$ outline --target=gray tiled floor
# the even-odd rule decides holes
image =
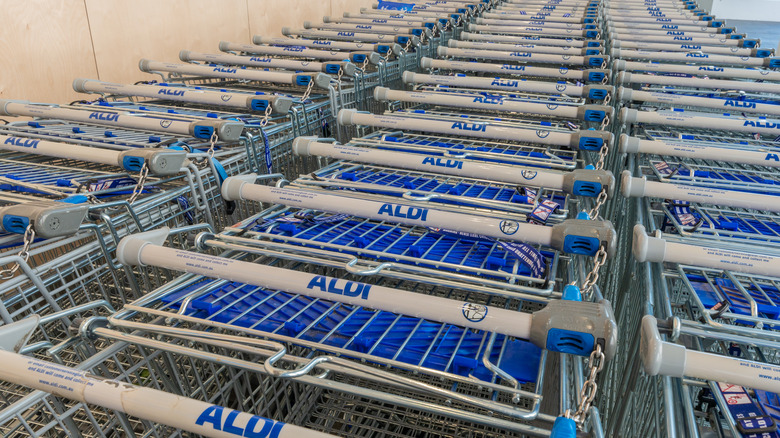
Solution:
[[[729,27],[737,27],[738,32],[746,34],[749,38],[761,38],[761,47],[768,48],[780,48],[780,22],[755,21],[741,20],[732,20],[725,17],[717,17],[724,18]]]

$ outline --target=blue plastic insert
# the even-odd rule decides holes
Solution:
[[[515,257],[491,239],[469,238],[431,232],[420,235],[408,233],[406,228],[390,225],[384,225],[357,219],[346,219],[333,222],[280,222],[256,225],[252,230],[285,237],[293,237],[297,240],[287,243],[310,247],[321,247],[320,242],[340,246],[339,252],[355,255],[359,253],[358,249],[381,252],[377,259],[402,263],[395,255],[411,256],[420,260],[414,263],[419,266],[443,270],[455,270],[425,261],[442,262],[462,267],[473,268],[484,268],[488,266],[491,270],[527,276],[533,275],[523,263],[515,268]],[[546,259],[551,259],[554,255],[549,251],[542,251],[542,256]],[[481,274],[487,277],[491,275]]]
[[[124,169],[133,172],[140,172],[143,166],[145,159],[141,157],[125,156],[123,158],[122,165]]]
[[[265,111],[268,106],[271,103],[266,99],[256,99],[252,98],[250,104],[251,108],[256,111]]]
[[[193,130],[193,136],[197,138],[206,139],[210,138],[214,132],[214,128],[212,126],[196,125]]]
[[[5,231],[17,234],[25,234],[26,229],[29,225],[29,218],[21,216],[13,215],[4,215],[2,219],[3,227]]]
[[[187,310],[188,315],[241,327],[245,327],[374,356],[379,363],[384,359],[390,359],[413,365],[464,376],[472,375],[486,381],[492,381],[493,373],[483,366],[481,358],[485,350],[485,333],[411,317],[346,305],[280,292],[276,292],[236,283],[230,283],[218,287],[214,286],[193,300]],[[541,351],[531,343],[498,335],[489,356],[490,360],[513,377],[524,383],[536,381]],[[208,287],[209,281],[204,280],[165,296],[162,301],[177,309],[181,299],[186,294],[200,287]]]

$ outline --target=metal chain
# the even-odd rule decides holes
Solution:
[[[408,52],[412,45],[412,40],[410,39],[412,38],[408,39],[406,44],[403,49],[404,52]]]
[[[143,187],[146,181],[149,171],[148,167],[146,163],[142,167],[139,175],[139,179],[128,201],[131,206],[143,191]],[[213,152],[212,155],[213,158]]]
[[[607,96],[606,96],[603,104],[605,105],[609,105],[611,101],[612,97],[612,94],[610,93],[608,93]]]
[[[26,228],[23,238],[23,246],[18,255],[26,264],[28,261],[30,256],[29,251],[31,245],[35,239],[35,233],[32,222]],[[15,263],[13,267],[6,269],[0,270],[0,279],[5,280],[12,278],[20,268],[20,263]]]
[[[598,171],[599,170],[603,169],[605,164],[605,160],[609,150],[609,145],[605,142],[599,152],[599,157],[597,163],[595,167]]]
[[[218,138],[216,131],[217,130],[214,130],[210,138],[210,144],[209,148],[207,152],[211,158],[213,158],[215,151],[215,146],[217,142]],[[143,173],[143,168],[142,171]]]
[[[343,70],[345,70],[343,68],[339,68],[339,70],[337,74],[336,81],[337,88],[340,90],[342,85]]]
[[[594,206],[588,213],[589,217],[593,220],[598,219],[599,215],[599,211],[608,198],[606,190],[602,190],[597,197],[596,202]]]
[[[598,171],[604,168],[606,157],[609,151],[609,145],[605,142],[599,152],[599,157],[595,167]],[[610,123],[611,119],[607,114],[602,121],[599,129],[603,131],[607,128]]]
[[[607,257],[607,252],[604,246],[601,246],[594,257],[593,263],[593,267],[589,273],[587,274],[583,285],[582,292],[583,295],[587,295],[599,279],[599,273],[600,267],[606,263]]]
[[[580,401],[576,411],[572,414],[570,410],[567,410],[564,416],[573,419],[580,429],[585,421],[588,413],[595,398],[598,388],[596,381],[597,376],[603,369],[605,361],[605,357],[601,345],[597,344],[596,349],[590,354],[589,361],[589,372],[588,377],[583,384],[580,394]]]
[[[267,126],[269,120],[273,110],[271,103],[269,101],[269,103],[265,110],[263,118],[260,121],[260,126],[263,127]],[[211,152],[211,156],[213,157],[213,152]]]
[[[314,80],[312,77],[310,81],[308,84],[307,88],[304,93],[301,99],[301,102],[304,103],[309,97],[313,88],[314,84]]]
[[[392,55],[393,54],[392,49],[388,48],[388,49],[385,56],[383,58],[383,62],[385,63],[389,62],[389,60]]]
[[[609,115],[607,114],[602,121],[599,129],[603,131],[606,127],[607,128],[611,121],[611,119]]]

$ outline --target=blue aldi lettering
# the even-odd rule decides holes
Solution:
[[[743,125],[745,127],[751,126],[750,127],[774,129],[780,129],[780,124],[768,122],[763,122],[759,120],[757,121],[746,120]]]
[[[487,124],[482,124],[463,122],[456,122],[452,124],[451,129],[456,129],[468,131],[486,132]]]
[[[343,295],[349,297],[359,297],[364,300],[368,298],[370,291],[371,285],[350,281],[336,279],[323,276],[314,276],[307,286],[307,289],[318,289],[322,291],[339,295]],[[343,282],[340,288],[339,286],[339,282]]]
[[[16,137],[10,137],[5,140],[3,144],[9,144],[15,146],[23,147],[28,148],[36,148],[40,141],[40,140],[25,139]]]
[[[452,168],[462,169],[463,163],[462,161],[449,159],[445,160],[438,158],[431,157],[427,157],[423,160],[422,164],[426,164],[439,167]]]
[[[693,37],[683,37],[677,36],[673,38],[673,40],[680,41],[692,41],[693,39]]]
[[[701,53],[688,53],[687,52],[686,57],[704,58],[708,58],[709,56],[709,55]]]
[[[662,25],[661,28],[664,29],[677,29],[680,28],[676,25]]]
[[[392,217],[402,218],[415,220],[419,220],[423,222],[427,221],[428,210],[423,208],[418,208],[400,205],[387,204],[383,204],[378,211],[378,215],[386,215]]]
[[[252,57],[250,57],[249,61],[253,62],[257,62],[266,63],[271,62],[271,58]]]
[[[756,108],[756,104],[751,102],[747,102],[731,100],[726,100],[724,104],[724,106],[728,106],[740,108]]]
[[[176,90],[166,89],[162,89],[158,91],[158,94],[164,95],[175,96],[183,96],[185,92],[185,90]]]
[[[237,73],[237,69],[233,68],[229,68],[217,67],[213,69],[214,72],[229,73]]]
[[[119,114],[103,113],[98,112],[94,112],[90,114],[88,118],[97,120],[115,122],[118,120]]]
[[[520,71],[524,71],[525,70],[525,66],[513,65],[508,65],[506,64],[501,66],[501,69],[506,70]]]
[[[518,57],[531,57],[531,53],[529,52],[514,52],[509,54],[511,55],[509,56]]]
[[[720,67],[699,67],[700,72],[701,71],[705,71],[720,72],[724,71],[724,69]]]
[[[338,32],[338,36],[352,37],[356,35],[355,34],[354,32]]]
[[[474,98],[473,103],[480,103],[496,105],[503,105],[504,101],[501,97],[493,96],[479,96]]]
[[[681,45],[680,47],[684,49],[690,49],[699,50],[703,47],[699,45]]]
[[[678,31],[669,31],[665,33],[668,35],[684,35],[684,32]]]
[[[508,80],[497,78],[491,82],[491,85],[498,86],[507,87],[511,87],[516,88],[520,82],[516,80]]]
[[[780,155],[776,154],[768,153],[765,159],[767,161],[773,160],[774,161],[780,161]]]
[[[203,411],[197,419],[195,424],[205,427],[208,423],[216,431],[220,431],[225,433],[248,438],[278,438],[281,431],[285,424],[283,423],[257,416],[251,416],[244,426],[234,424],[240,412],[218,406],[211,406]],[[227,411],[227,416],[223,422],[223,413]]]

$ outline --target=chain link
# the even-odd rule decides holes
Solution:
[[[607,95],[604,100],[603,105],[609,105],[611,101],[612,97],[612,93],[607,93]]]
[[[146,181],[149,171],[148,167],[146,163],[142,167],[140,172],[138,181],[128,201],[131,206],[137,199],[143,191],[143,187]],[[213,158],[213,153],[211,155]]]
[[[265,110],[263,118],[260,121],[260,126],[263,127],[267,126],[269,120],[273,110],[271,103],[269,101],[269,103]],[[211,152],[211,156],[213,157],[213,152]]]
[[[600,267],[606,263],[607,257],[607,252],[604,246],[601,246],[594,257],[593,266],[592,270],[587,274],[583,285],[582,294],[585,295],[589,294],[591,289],[595,285],[599,278],[599,273]]]
[[[385,63],[389,62],[389,60],[393,53],[391,48],[388,48],[388,49],[385,56],[383,58],[383,63]]]
[[[597,376],[603,369],[605,361],[605,357],[601,345],[597,344],[596,349],[590,354],[589,361],[589,373],[588,377],[584,383],[580,393],[580,400],[576,411],[572,414],[570,410],[567,410],[564,416],[573,420],[580,428],[584,423],[588,413],[595,398],[598,388],[596,381]]]
[[[596,220],[599,216],[599,211],[600,209],[606,201],[608,197],[606,190],[602,190],[597,197],[596,202],[594,206],[588,213],[591,220]]]
[[[31,245],[35,239],[35,233],[32,222],[26,228],[23,238],[23,247],[17,255],[23,259],[24,263],[28,262],[30,256],[29,251]],[[0,279],[5,280],[12,278],[21,267],[19,263],[15,263],[13,267],[6,269],[0,270]]]
[[[609,145],[605,142],[599,152],[599,157],[595,167],[598,171],[599,170],[603,169],[605,164],[605,160],[609,150]]]
[[[215,129],[212,133],[212,134],[209,140],[210,143],[209,148],[207,152],[212,159],[213,157],[215,152],[215,148],[218,138],[217,134]],[[143,168],[142,171],[143,173]]]
[[[611,121],[611,119],[609,115],[607,114],[602,121],[600,126],[600,130],[604,131],[606,127],[607,128]]]
[[[312,77],[309,82],[307,88],[304,93],[301,99],[301,103],[305,103],[305,102],[309,97],[313,88],[314,84],[314,78]]]

